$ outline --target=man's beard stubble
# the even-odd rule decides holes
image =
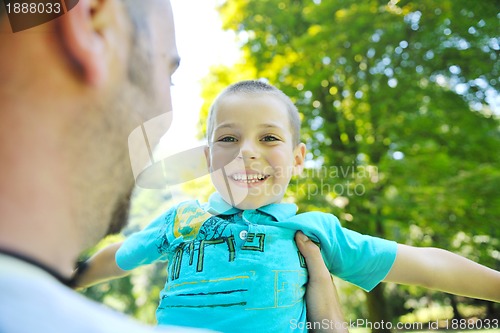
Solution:
[[[144,49],[143,45],[137,45],[141,42],[139,36],[145,35],[143,28],[131,11],[130,18],[133,23],[133,30],[130,42],[131,46],[129,50],[131,56],[129,60],[128,73],[128,79],[131,85],[138,87],[145,92],[145,95],[152,90],[150,86],[150,78],[151,70],[144,71],[144,68],[150,68],[147,58],[143,51]],[[106,236],[118,233],[128,224],[132,193],[134,188],[135,180],[134,182],[126,192],[126,193],[117,198],[110,221]],[[132,171],[129,176],[134,179]]]
[[[120,232],[128,223],[130,209],[131,199],[133,188],[132,188],[125,194],[118,198],[116,203],[115,203],[113,211],[107,231],[105,236],[116,234]]]
[[[130,46],[129,51],[130,56],[128,68],[128,77],[129,83],[144,94],[148,99],[154,99],[154,90],[152,86],[152,81],[153,71],[151,67],[151,57],[148,51],[151,46],[148,42],[150,42],[150,36],[149,27],[144,19],[146,17],[143,6],[138,6],[141,8],[136,8],[135,1],[125,0],[132,26],[132,32],[130,38]],[[128,223],[132,193],[134,189],[135,181],[133,172],[130,172],[130,176],[134,181],[130,186],[126,193],[117,198],[106,235],[118,234]]]

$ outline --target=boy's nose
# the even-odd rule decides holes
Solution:
[[[239,157],[243,158],[244,159],[255,159],[259,157],[259,153],[257,148],[254,143],[247,141],[242,142],[242,143],[240,147],[240,152]]]

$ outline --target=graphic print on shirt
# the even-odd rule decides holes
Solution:
[[[183,241],[175,249],[169,248],[173,251],[169,266],[168,281],[160,304],[160,308],[189,308],[245,306],[247,310],[260,310],[293,306],[302,301],[303,285],[307,278],[301,264],[300,255],[295,260],[297,269],[291,270],[287,268],[269,271],[267,287],[262,286],[259,275],[254,271],[257,265],[261,265],[264,257],[251,255],[265,252],[266,234],[262,232],[247,232],[247,226],[241,223],[241,215],[227,215],[213,216],[192,202],[178,206],[173,226],[173,232],[176,238],[182,237]],[[257,304],[254,296],[247,296],[250,287],[257,285],[262,297]],[[234,266],[230,265],[238,260],[237,256],[245,256]],[[249,256],[255,259],[249,263]]]
[[[189,261],[189,266],[196,265],[196,272],[202,272],[204,268],[205,252],[206,247],[220,245],[225,246],[227,254],[227,262],[231,262],[235,260],[236,252],[236,246],[234,236],[228,228],[232,223],[234,226],[233,217],[229,216],[227,220],[220,217],[210,215],[209,218],[200,222],[201,218],[202,215],[197,214],[200,218],[200,220],[193,221],[198,232],[192,240],[183,242],[176,250],[172,260],[170,276],[172,281],[179,278],[182,263],[183,259],[187,257]],[[178,229],[177,224],[174,228]]]
[[[173,229],[174,235],[177,238],[182,236],[186,241],[191,240],[197,237],[200,229],[204,222],[209,219],[212,215],[204,210],[197,207],[192,204],[192,202],[188,202],[178,206]]]

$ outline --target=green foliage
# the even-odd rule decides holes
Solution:
[[[308,146],[309,168],[304,176],[292,182],[288,192],[291,200],[297,203],[302,211],[317,210],[335,213],[350,229],[418,246],[435,246],[449,249],[495,269],[500,269],[500,258],[498,254],[500,222],[500,146],[499,108],[492,106],[498,98],[500,70],[498,34],[498,1],[471,2],[464,0],[423,1],[283,0],[247,1],[227,0],[219,7],[225,28],[237,32],[244,57],[235,68],[215,68],[205,80],[203,118],[216,94],[227,85],[244,78],[264,77],[287,93],[298,106],[303,119],[302,139]],[[396,293],[391,287],[386,292],[397,305],[402,300],[408,304],[426,297],[433,297],[440,302],[450,302],[447,297],[417,288],[402,288]]]

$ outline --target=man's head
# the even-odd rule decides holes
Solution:
[[[77,163],[84,163],[90,158],[102,161],[98,171],[94,169],[87,179],[92,181],[97,199],[108,201],[114,207],[110,216],[102,216],[104,220],[112,219],[106,232],[107,234],[119,232],[128,218],[129,199],[135,182],[130,169],[130,159],[128,145],[128,136],[134,128],[153,118],[172,111],[170,94],[171,76],[179,62],[176,48],[172,14],[169,0],[159,0],[140,1],[133,0],[106,1],[116,5],[109,4],[109,10],[103,9],[102,17],[96,17],[94,24],[98,26],[100,21],[108,19],[115,22],[118,32],[115,37],[119,42],[109,39],[104,47],[120,49],[118,53],[110,52],[109,63],[100,65],[113,68],[114,59],[123,61],[123,66],[117,66],[116,73],[110,73],[101,81],[106,91],[106,102],[98,105],[94,117],[88,117],[87,120],[98,122],[94,128],[86,133],[91,136],[90,140],[76,142],[88,146],[89,141],[94,143],[97,149],[84,158],[76,158]],[[120,4],[124,5],[127,16],[121,24],[122,18],[114,16],[114,11],[119,10]],[[95,77],[106,75],[106,68],[97,73]],[[100,1],[102,7],[107,6],[105,1]],[[78,32],[74,31],[74,39],[78,38]],[[92,84],[95,79],[90,78],[86,80]],[[164,123],[162,127],[166,130],[169,124]],[[132,149],[132,155],[141,153]],[[93,168],[86,168],[84,174]],[[92,64],[89,70],[92,74]],[[78,56],[78,50],[74,53]],[[82,61],[84,67],[86,61]],[[105,51],[102,56],[106,57]],[[63,25],[62,29],[68,26]]]
[[[241,209],[254,209],[268,204],[281,202],[292,175],[300,173],[303,169],[305,156],[305,145],[299,141],[300,121],[297,109],[285,94],[271,85],[258,81],[243,81],[229,87],[218,96],[209,114],[207,131],[209,146],[207,150],[207,158],[214,186],[227,202]]]
[[[134,184],[129,157],[128,136],[136,128],[151,119],[171,111],[170,78],[178,64],[171,7],[168,0],[139,1],[135,0],[81,0],[71,11],[57,19],[40,26],[17,33],[0,32],[0,52],[5,55],[0,62],[0,160],[12,162],[0,165],[0,210],[7,214],[2,203],[9,207],[10,223],[6,228],[12,235],[16,219],[46,225],[60,223],[60,237],[65,237],[79,248],[92,245],[107,233],[119,232],[126,219],[129,200]],[[13,215],[22,210],[22,206],[30,207],[22,217]],[[4,31],[8,23],[4,16],[0,23]]]

